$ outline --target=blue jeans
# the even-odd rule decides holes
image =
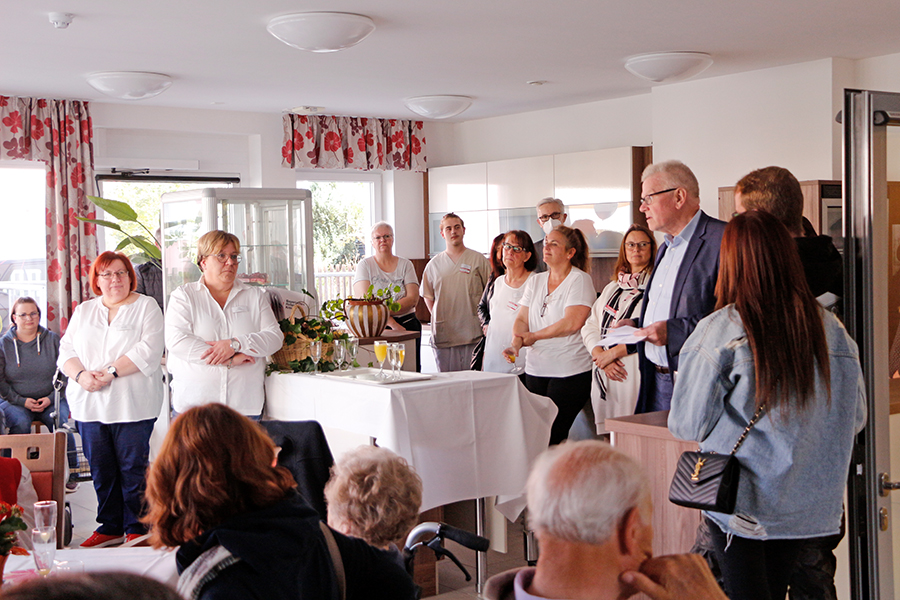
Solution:
[[[54,418],[50,415],[53,411],[52,405],[40,412],[35,412],[21,406],[4,401],[0,401],[0,405],[10,434],[31,434],[31,426],[33,421],[41,421],[50,431],[54,431]],[[77,468],[77,454],[74,436],[71,431],[67,431],[67,453],[69,469]],[[66,399],[60,399],[60,423],[64,424],[69,420],[70,412]]]
[[[101,534],[119,536],[123,534],[146,534],[146,528],[139,520],[142,514],[145,478],[149,455],[149,442],[156,418],[142,421],[106,424],[98,422],[77,422],[78,430],[82,437],[85,454],[89,463],[98,502],[97,520],[100,525],[96,531]]]

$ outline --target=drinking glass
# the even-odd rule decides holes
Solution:
[[[394,354],[393,358],[395,362],[395,366],[397,370],[396,379],[400,379],[400,372],[402,368],[405,358],[405,343],[396,343],[392,345],[394,346]]]
[[[388,346],[388,352],[387,359],[391,369],[390,379],[395,380],[398,378],[396,373],[397,355],[397,343],[390,343]]]
[[[318,363],[321,358],[322,354],[322,344],[321,340],[318,340],[310,342],[310,356],[314,363],[314,372],[318,373]]]
[[[55,555],[57,542],[56,529],[52,528],[38,529],[32,529],[33,555],[37,571],[42,576],[48,576],[53,567],[53,560]]]
[[[359,340],[355,336],[345,340],[346,357],[348,365],[348,369],[353,368],[356,358],[358,351],[358,346]]]
[[[34,507],[35,529],[46,529],[55,528],[57,523],[57,502],[52,499],[47,501],[41,501],[34,503]]]
[[[383,369],[383,364],[387,356],[388,345],[386,341],[374,341],[374,352],[376,360],[379,362],[379,373],[375,376],[378,378],[386,378]]]
[[[334,347],[333,356],[332,358],[335,365],[335,369],[339,371],[343,370],[343,364],[345,360],[346,351],[346,347],[343,340],[334,340]]]

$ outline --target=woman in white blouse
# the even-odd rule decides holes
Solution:
[[[510,358],[517,357],[523,347],[529,347],[525,362],[526,386],[531,392],[549,397],[559,410],[551,428],[550,445],[558,444],[567,438],[569,430],[581,409],[590,398],[592,357],[585,348],[581,338],[580,331],[589,315],[596,296],[589,271],[589,257],[587,243],[581,231],[559,225],[544,240],[543,257],[549,270],[528,278],[513,327],[512,345],[504,351]]]
[[[150,436],[162,406],[163,386],[160,364],[164,348],[162,312],[152,298],[135,293],[136,280],[134,268],[124,254],[106,251],[96,259],[90,269],[91,290],[101,297],[79,304],[61,340],[58,365],[70,379],[67,394],[72,416],[76,420],[91,471],[98,502],[97,529],[81,546],[98,548],[136,539],[147,532],[140,521]]]
[[[371,232],[374,255],[359,261],[353,283],[353,296],[361,299],[372,284],[376,290],[399,286],[401,291],[393,293],[393,299],[400,304],[400,309],[391,313],[387,326],[393,330],[405,330],[421,332],[422,327],[416,316],[415,312],[419,297],[419,282],[410,260],[393,255],[394,232],[391,225],[382,221],[374,225]],[[416,371],[421,371],[419,360],[421,338],[416,338]]]
[[[235,277],[241,260],[239,239],[231,233],[216,230],[204,234],[198,241],[198,265],[203,273],[199,281],[180,286],[170,296],[165,318],[165,340],[168,351],[167,367],[172,376],[172,399],[174,411],[180,413],[193,406],[217,402],[224,404],[251,418],[260,419],[264,401],[265,358],[281,348],[283,336],[263,288],[246,285]]]

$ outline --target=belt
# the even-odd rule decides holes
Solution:
[[[670,368],[660,366],[655,364],[654,365],[655,369],[657,373],[664,374],[670,374],[671,372]]]

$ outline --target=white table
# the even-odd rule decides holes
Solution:
[[[134,547],[130,548],[70,549],[56,550],[55,561],[79,561],[83,563],[86,572],[123,571],[147,576],[175,587],[178,581],[174,550],[157,550],[147,547]],[[13,581],[17,580],[16,571],[33,571],[35,567],[33,556],[24,556],[10,555],[4,569],[5,578]]]
[[[550,426],[558,411],[550,399],[530,393],[514,375],[467,371],[436,374],[430,380],[386,385],[373,385],[308,374],[274,374],[266,378],[266,418],[287,421],[316,420],[324,427],[332,427],[375,438],[377,445],[390,449],[406,459],[423,479],[423,511],[457,501],[495,496],[506,497],[496,508],[513,521],[525,505],[521,498],[530,468],[536,456],[548,447]]]

